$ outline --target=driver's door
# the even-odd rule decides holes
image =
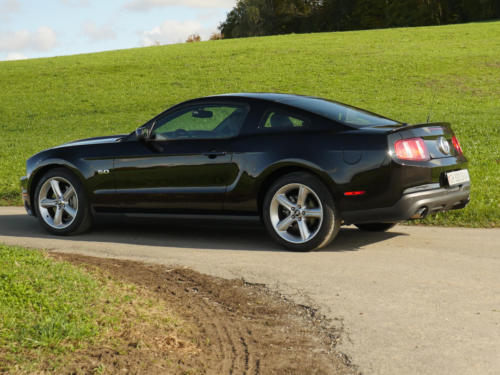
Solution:
[[[233,182],[237,175],[237,166],[233,164],[228,140],[237,135],[248,113],[248,109],[245,105],[220,103],[191,105],[175,110],[157,121],[152,131],[152,141],[131,140],[122,154],[115,159],[114,169],[117,194],[121,207],[129,211],[142,212],[213,212],[222,210],[226,188]]]

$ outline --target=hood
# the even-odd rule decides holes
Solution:
[[[113,143],[125,137],[127,135],[113,135],[115,136],[110,136],[98,137],[90,138],[74,141],[69,142],[55,147],[53,148],[58,148],[89,145],[98,144],[100,144]]]

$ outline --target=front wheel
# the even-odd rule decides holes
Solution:
[[[91,225],[91,214],[87,198],[81,183],[71,172],[63,168],[58,168],[48,171],[39,181],[35,192],[34,203],[38,218],[42,226],[52,234],[61,235],[75,234],[83,232],[89,229]]]
[[[322,182],[314,176],[303,172],[294,172],[279,178],[269,189],[266,194],[263,205],[263,220],[270,235],[278,242],[288,249],[295,251],[309,251],[327,246],[338,233],[340,226],[340,220],[331,194]]]

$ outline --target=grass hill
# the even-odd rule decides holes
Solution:
[[[24,174],[24,163],[26,158],[42,149],[75,139],[108,134],[129,132],[169,106],[188,98],[219,93],[249,91],[287,92],[325,97],[348,103],[410,123],[424,122],[431,107],[433,121],[451,121],[468,158],[473,182],[472,202],[466,210],[436,217],[429,222],[446,225],[495,226],[500,225],[500,21],[462,25],[294,35],[215,41],[113,51],[101,53],[0,63],[0,204],[20,204],[18,178]]]

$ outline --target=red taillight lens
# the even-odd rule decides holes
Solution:
[[[365,194],[367,192],[365,191],[349,191],[344,193],[345,196],[360,196]]]
[[[457,151],[459,155],[462,155],[463,153],[463,151],[459,142],[455,135],[452,138],[452,142],[455,149]]]
[[[425,161],[430,159],[429,153],[425,144],[424,140],[421,138],[413,138],[409,139],[404,139],[396,141],[394,145],[396,155],[398,159],[404,160],[421,161]]]

